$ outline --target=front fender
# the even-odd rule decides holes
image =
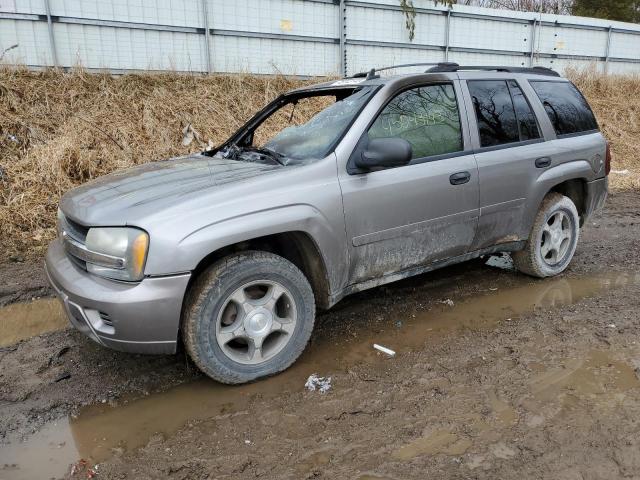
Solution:
[[[288,232],[302,232],[310,236],[317,246],[327,270],[330,292],[340,284],[342,271],[346,265],[345,250],[340,233],[335,231],[329,219],[318,209],[308,204],[294,204],[281,207],[265,209],[215,222],[200,228],[184,237],[179,241],[171,258],[164,259],[163,264],[166,269],[168,263],[172,263],[171,271],[190,271],[196,268],[200,261],[208,255],[226,246],[264,236]]]

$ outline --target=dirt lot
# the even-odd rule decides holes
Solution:
[[[308,478],[409,479],[442,478],[507,479],[514,478],[583,479],[640,478],[640,316],[640,193],[622,192],[612,196],[605,212],[589,222],[570,270],[562,278],[536,281],[480,261],[453,267],[350,297],[321,317],[309,350],[293,368],[277,377],[241,387],[225,387],[200,377],[182,354],[175,357],[144,357],[107,351],[69,329],[49,333],[0,349],[0,478],[87,477],[89,468],[100,478]],[[6,264],[0,271],[3,302],[47,293],[36,264]],[[313,372],[332,378],[328,393],[310,392],[304,388],[305,379]],[[398,351],[392,359],[371,349],[374,341]]]

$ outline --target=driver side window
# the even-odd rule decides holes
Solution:
[[[434,84],[411,89],[400,93],[387,104],[368,131],[369,139],[395,137],[405,139],[411,144],[413,152],[412,159],[417,159],[462,151],[463,145],[460,117],[454,88],[452,84]]]

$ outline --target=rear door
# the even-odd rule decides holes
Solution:
[[[541,170],[549,166],[552,149],[545,145],[541,127],[528,100],[524,94],[522,85],[514,79],[506,78],[502,75],[486,79],[469,79],[464,82],[464,92],[469,111],[471,139],[477,161],[480,181],[480,213],[477,234],[472,247],[472,251],[495,245],[519,240],[528,234],[523,227],[523,217],[529,195]]]
[[[385,276],[467,252],[475,235],[478,213],[478,174],[475,160],[470,147],[464,104],[460,98],[459,81],[418,85],[403,89],[383,105],[361,139],[345,171],[340,174],[347,234],[350,245],[350,284]],[[413,158],[409,165],[376,171],[360,172],[353,170],[353,159],[371,138],[400,137],[412,144]]]

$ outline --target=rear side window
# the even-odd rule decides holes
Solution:
[[[473,103],[479,131],[481,146],[485,147],[496,146],[520,141],[519,130],[514,107],[506,81],[488,80],[486,81],[469,81],[468,85]]]
[[[413,153],[412,158],[416,159],[462,151],[463,145],[460,117],[454,87],[450,84],[436,84],[411,89],[400,93],[386,105],[368,131],[369,139],[395,137],[406,139],[411,145]]]
[[[586,100],[574,85],[568,82],[530,81],[531,85],[535,91],[543,105],[553,125],[557,135],[566,135],[592,131],[598,128],[595,118]]]
[[[489,147],[518,142],[532,140],[540,138],[539,128],[534,114],[528,102],[516,81],[512,80],[507,81],[499,80],[485,80],[481,81],[469,81],[468,86],[472,99],[478,125],[481,147]]]

